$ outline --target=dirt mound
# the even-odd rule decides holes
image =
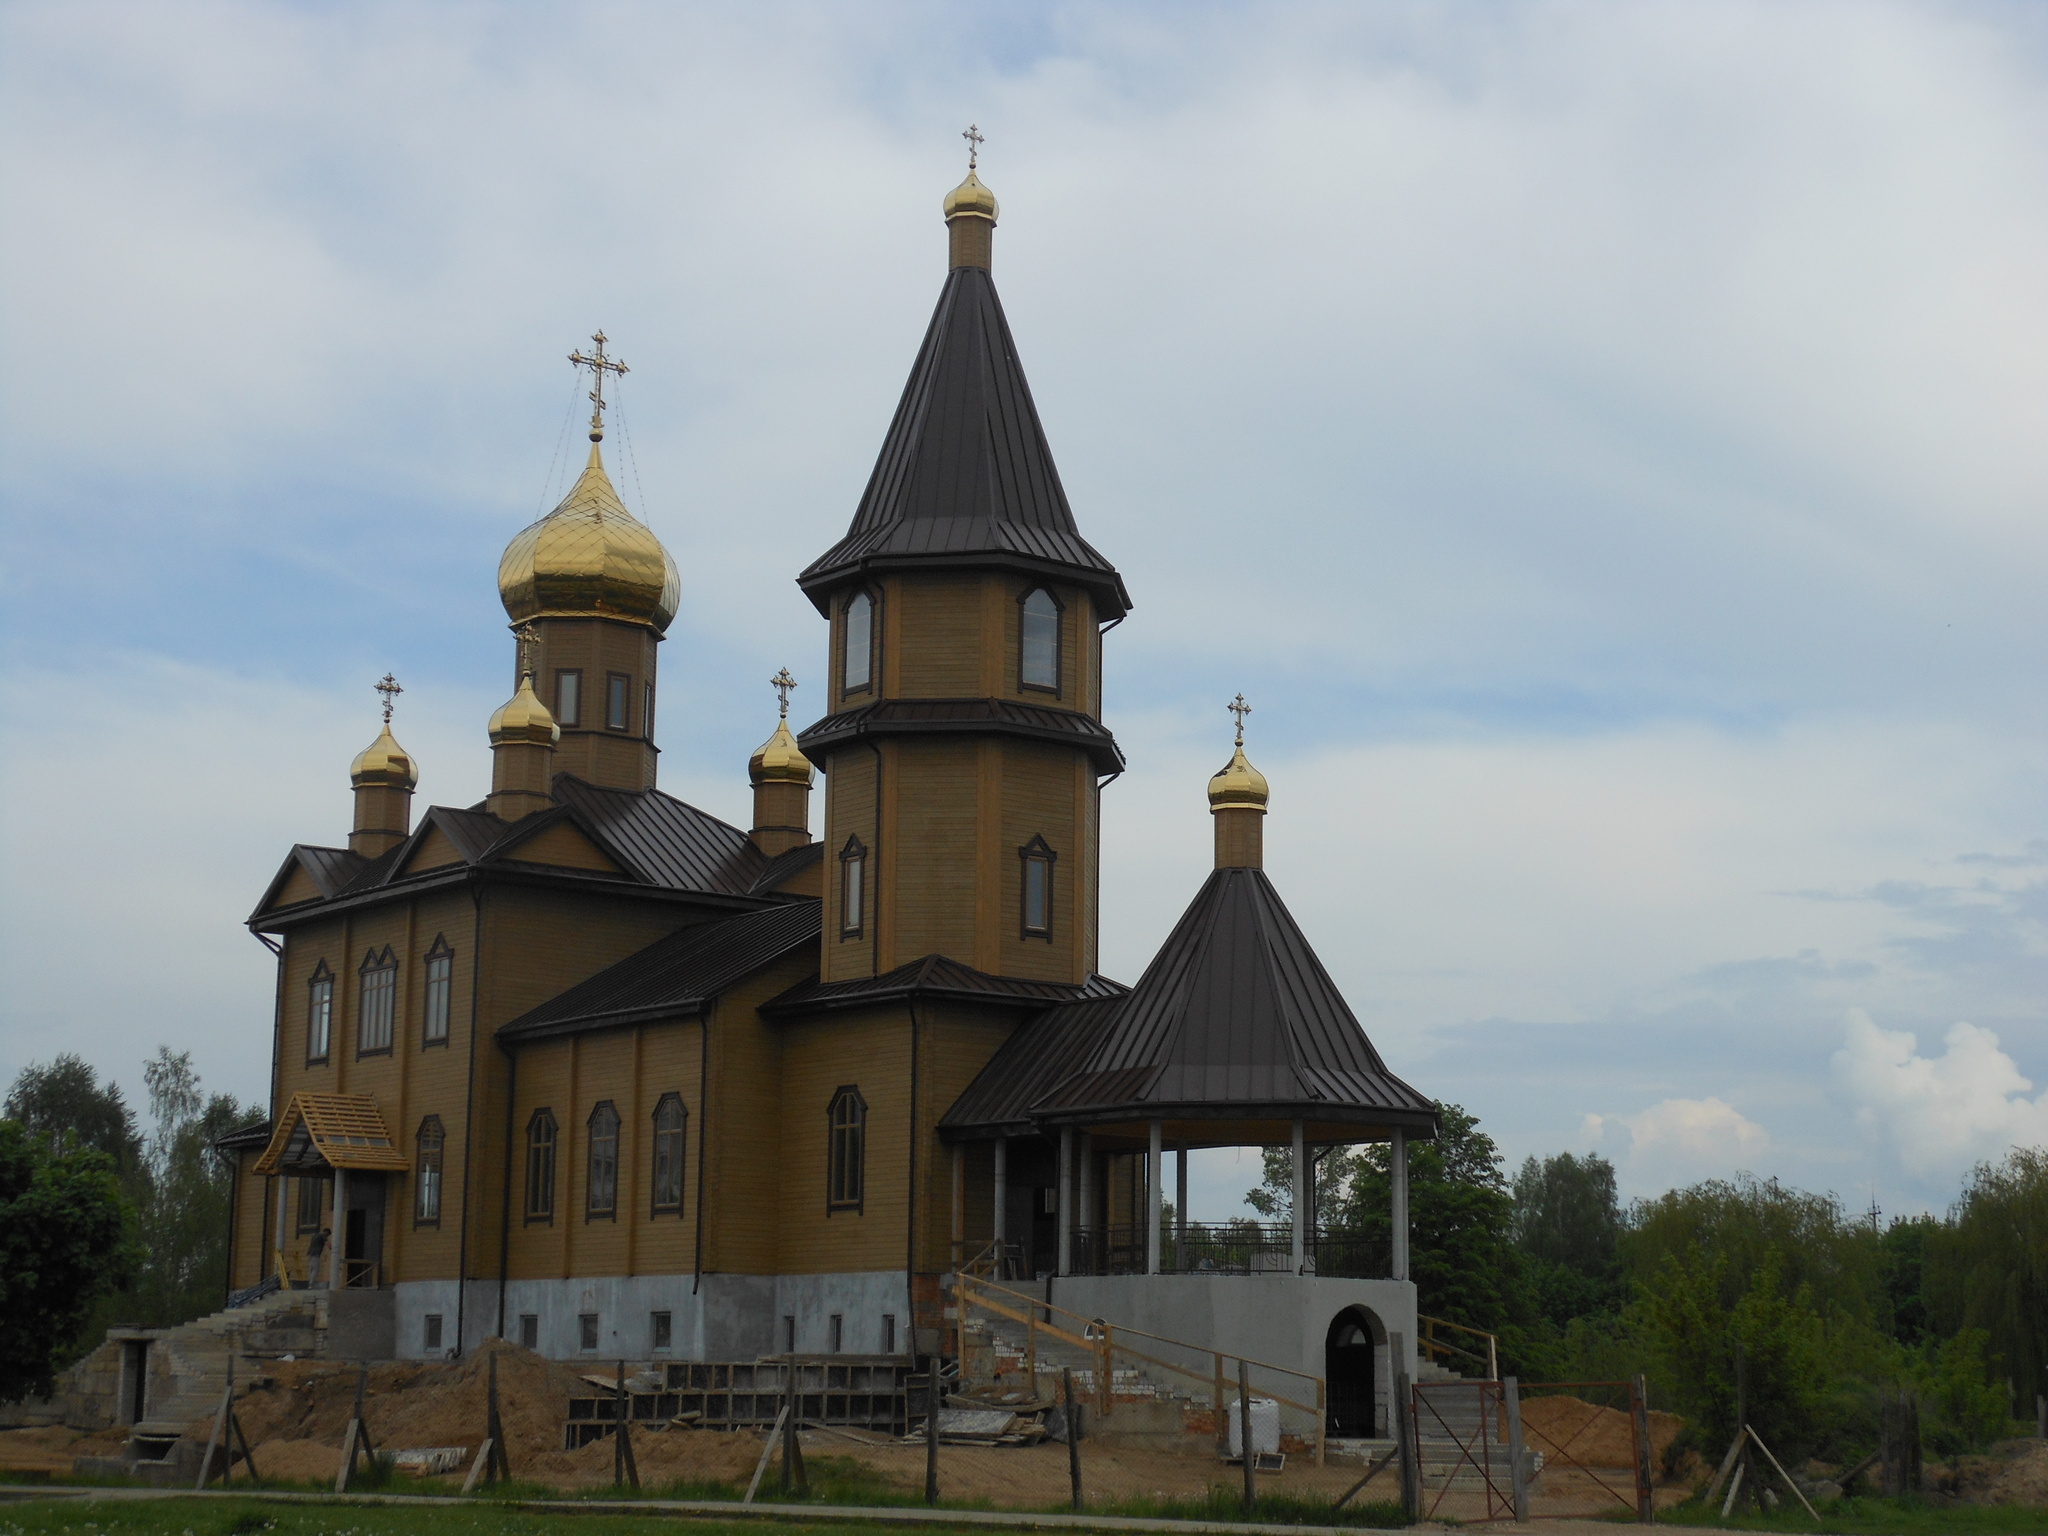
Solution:
[[[62,1426],[40,1426],[0,1431],[0,1470],[27,1471],[70,1472],[74,1457],[80,1453],[73,1448],[82,1437],[80,1431]]]
[[[1590,1467],[1623,1469],[1634,1466],[1634,1441],[1628,1413],[1623,1410],[1597,1406],[1572,1396],[1525,1397],[1521,1404],[1525,1443],[1555,1466],[1568,1459]],[[1652,1469],[1659,1468],[1665,1448],[1677,1437],[1685,1422],[1677,1415],[1653,1411],[1648,1413]]]
[[[333,1485],[339,1471],[340,1455],[338,1447],[324,1445],[312,1440],[294,1439],[269,1441],[259,1445],[256,1452],[257,1469],[265,1480],[316,1483],[325,1486]]]
[[[1954,1469],[1954,1492],[1967,1502],[1982,1504],[2007,1504],[2048,1507],[2048,1442],[2037,1440],[2013,1440],[1996,1444],[1988,1455],[1960,1457]]]
[[[653,1489],[681,1482],[744,1485],[756,1468],[764,1442],[758,1434],[742,1432],[671,1430],[658,1432],[635,1428],[633,1446],[642,1486]],[[513,1463],[515,1476],[563,1487],[608,1486],[613,1480],[614,1443],[607,1437],[571,1452],[558,1450]]]

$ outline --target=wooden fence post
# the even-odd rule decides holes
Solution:
[[[924,1497],[927,1505],[936,1505],[939,1497],[938,1474],[938,1451],[942,1397],[942,1378],[935,1359],[927,1376],[926,1464]]]
[[[1238,1364],[1238,1394],[1237,1412],[1243,1470],[1243,1508],[1247,1519],[1252,1515],[1256,1501],[1255,1477],[1257,1454],[1255,1449],[1252,1422],[1248,1363],[1240,1357]]]
[[[1066,1430],[1073,1511],[1079,1514],[1083,1509],[1083,1491],[1079,1445],[1081,1433],[1079,1416],[1080,1410],[1075,1400],[1071,1368],[1062,1368],[1066,1416]]]
[[[1652,1462],[1652,1450],[1647,1413],[1647,1386],[1645,1377],[1639,1373],[1630,1384],[1632,1438],[1635,1442],[1635,1467],[1638,1522],[1652,1523],[1654,1508],[1654,1492]]]

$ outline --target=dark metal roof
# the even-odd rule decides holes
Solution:
[[[875,977],[828,983],[813,981],[802,983],[761,1006],[762,1014],[790,1014],[867,1006],[907,998],[934,997],[1033,1008],[1073,998],[1082,990],[1075,985],[986,974],[942,955],[932,954]]]
[[[1051,1010],[1017,1029],[946,1118],[955,1129],[1017,1118],[1024,1110],[1039,1124],[1104,1122],[1132,1118],[1306,1118],[1373,1123],[1435,1134],[1434,1103],[1389,1071],[1262,870],[1215,870],[1129,995],[1087,1007]]]
[[[811,757],[855,738],[925,734],[1011,735],[1081,747],[1089,753],[1098,774],[1121,772],[1126,764],[1111,732],[1093,718],[1081,712],[994,698],[972,699],[894,699],[878,701],[823,718],[802,731],[798,744]]]
[[[266,1119],[227,1132],[216,1138],[212,1144],[215,1149],[224,1152],[255,1149],[260,1150],[268,1145],[272,1134],[272,1123]]]
[[[511,1043],[656,1020],[697,1017],[727,988],[782,957],[819,944],[821,903],[809,899],[684,928],[613,965],[498,1029],[499,1041]]]
[[[769,894],[808,866],[821,860],[823,849],[822,844],[813,842],[792,848],[769,859],[751,887],[752,894]]]
[[[602,789],[565,775],[555,781],[554,796],[603,847],[647,884],[743,896],[750,893],[768,860],[743,831],[658,790],[630,791]]]
[[[822,610],[829,588],[864,570],[913,564],[1005,565],[1066,576],[1092,589],[1105,616],[1118,617],[1131,606],[1119,573],[1078,532],[989,272],[961,266],[950,272],[848,535],[800,574],[799,584]]]

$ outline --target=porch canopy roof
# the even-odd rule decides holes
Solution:
[[[386,1172],[409,1172],[410,1164],[393,1139],[374,1099],[368,1096],[298,1092],[292,1097],[276,1124],[265,1150],[252,1167],[255,1174],[324,1172],[331,1169]]]
[[[1428,1140],[1439,1131],[1435,1103],[1389,1071],[1264,872],[1253,867],[1215,870],[1134,988],[1125,994],[1079,1000],[1048,1008],[1019,1027],[942,1119],[940,1131],[949,1140],[977,1140],[1081,1125],[1106,1139],[1144,1141],[1152,1121],[1162,1121],[1170,1141],[1189,1146],[1285,1143],[1297,1119],[1313,1143],[1388,1140],[1396,1129]]]

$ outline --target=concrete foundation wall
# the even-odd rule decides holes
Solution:
[[[910,1349],[910,1310],[906,1273],[880,1271],[782,1276],[729,1274],[650,1276],[507,1281],[503,1294],[504,1337],[520,1341],[522,1317],[534,1317],[538,1352],[555,1359],[746,1360],[788,1349],[785,1318],[795,1318],[795,1349],[806,1354],[831,1351],[831,1317],[841,1317],[840,1351],[849,1354],[885,1354],[885,1317],[895,1318],[894,1353]],[[457,1282],[447,1281],[404,1282],[395,1286],[395,1355],[401,1359],[448,1354],[456,1347]],[[499,1283],[471,1281],[463,1310],[463,1344],[470,1349],[499,1333]],[[653,1313],[670,1313],[673,1342],[664,1352],[654,1349]],[[443,1318],[440,1351],[426,1348],[426,1318],[431,1314]],[[597,1316],[597,1348],[583,1349],[581,1318]]]

